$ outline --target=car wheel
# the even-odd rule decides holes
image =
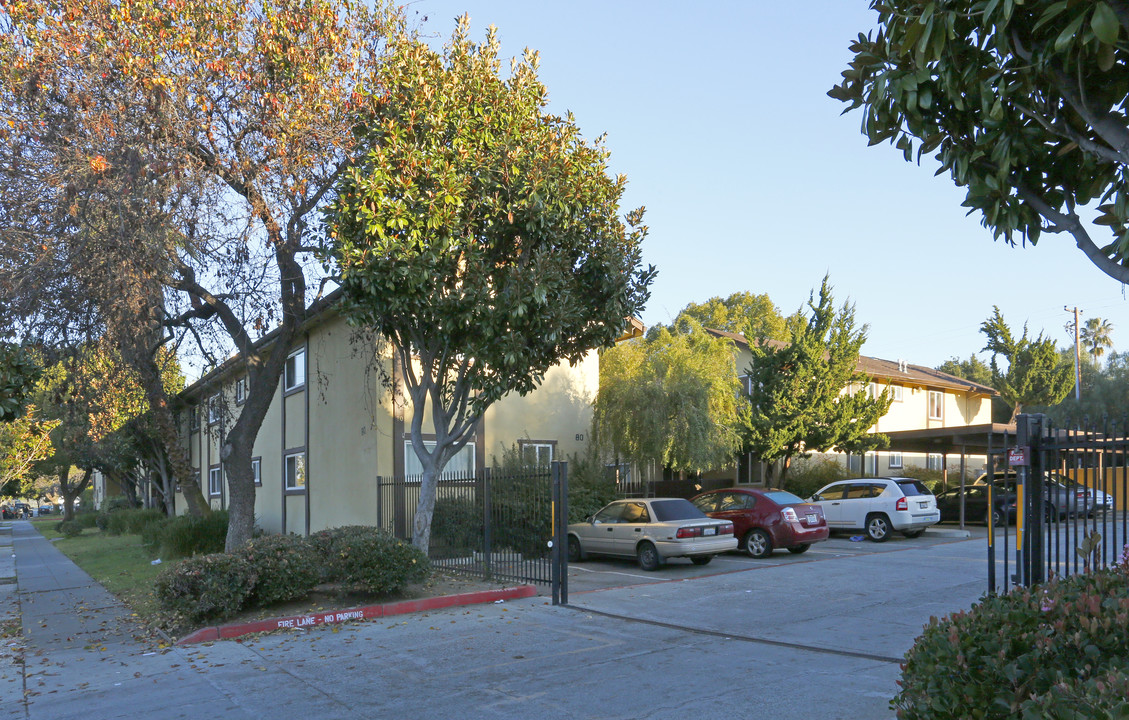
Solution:
[[[569,536],[567,546],[568,562],[572,563],[581,561],[583,559],[583,555],[579,539],[573,536]]]
[[[743,547],[749,556],[759,559],[769,556],[773,550],[772,540],[765,531],[758,529],[751,529],[745,536],[743,542]]]
[[[1003,525],[1003,517],[999,509],[993,509],[986,513],[985,520],[986,525],[990,524],[994,526],[998,527]]]
[[[916,538],[922,535],[925,529],[917,529],[919,530],[903,531],[902,534],[907,538]]]
[[[662,559],[654,545],[649,542],[642,542],[637,549],[637,560],[640,568],[645,571],[653,571],[658,569],[662,563]]]
[[[1048,504],[1046,507],[1045,516],[1046,520],[1051,521],[1055,521],[1061,519],[1057,511],[1056,506],[1052,504]]]
[[[884,542],[889,539],[891,532],[890,522],[886,515],[880,513],[869,516],[866,521],[866,533],[869,539],[874,542]]]
[[[803,544],[787,548],[790,553],[795,554],[801,554],[807,551],[811,546],[810,544]]]
[[[696,556],[691,558],[691,562],[695,565],[702,566],[709,564],[713,558],[713,556]]]

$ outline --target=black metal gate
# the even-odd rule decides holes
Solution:
[[[998,525],[988,527],[989,593],[1007,593],[1012,587],[1034,585],[1050,579],[1108,566],[1120,560],[1129,541],[1129,526],[1124,512],[1129,464],[1129,440],[1125,428],[1110,424],[1099,427],[1055,428],[1042,414],[1019,415],[1014,439],[1008,438],[1002,448],[988,448],[989,506],[1004,509]],[[1014,492],[1015,516],[1006,512]],[[998,560],[1002,560],[1003,573],[998,572]]]
[[[567,463],[554,462],[547,468],[507,474],[487,472],[475,477],[443,478],[438,481],[429,547],[429,558],[434,566],[449,571],[492,580],[536,583],[551,585],[554,604],[567,603],[567,554],[563,540],[567,535]],[[412,540],[412,520],[419,501],[420,477],[377,478],[377,525],[406,541]]]

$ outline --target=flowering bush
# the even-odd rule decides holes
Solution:
[[[180,561],[160,573],[155,580],[156,597],[161,608],[193,622],[237,612],[245,606],[255,586],[258,577],[255,567],[246,559],[238,555],[217,553],[191,557]]]
[[[989,597],[966,612],[959,612],[939,621],[933,618],[906,657],[900,692],[891,703],[902,720],[955,720],[967,718],[1039,718],[1070,719],[1129,716],[1129,565],[1121,564],[1110,569],[1072,576],[1000,597]]]

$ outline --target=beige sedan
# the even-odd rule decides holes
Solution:
[[[679,498],[620,499],[612,502],[584,522],[569,524],[568,529],[568,556],[570,562],[577,562],[591,555],[635,557],[643,570],[651,571],[659,568],[667,558],[688,557],[696,565],[707,565],[715,555],[735,549],[737,545],[733,522],[710,518],[688,501]]]

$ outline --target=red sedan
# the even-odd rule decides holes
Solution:
[[[777,548],[785,548],[796,554],[805,552],[813,543],[826,540],[830,534],[821,505],[806,502],[794,494],[779,489],[741,488],[728,488],[707,491],[691,498],[691,502],[710,517],[732,521],[742,549],[754,558],[765,558]]]

